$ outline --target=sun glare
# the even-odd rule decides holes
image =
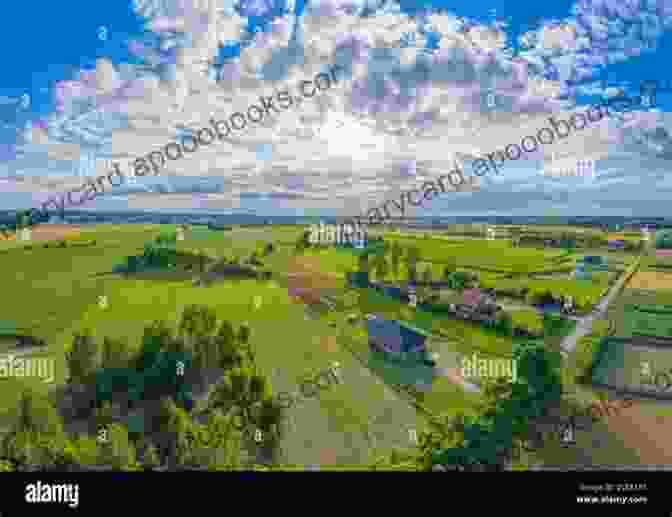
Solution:
[[[352,118],[342,114],[338,115],[330,114],[327,119],[319,129],[318,134],[319,138],[325,142],[329,153],[335,155],[347,155],[356,158],[363,159],[367,157],[368,153],[377,148],[381,143],[381,137],[375,134],[368,128]]]

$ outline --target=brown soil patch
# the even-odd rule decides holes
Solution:
[[[328,290],[342,287],[342,280],[336,276],[321,272],[304,259],[306,257],[295,257],[289,264],[288,271],[287,286],[290,296],[298,298],[305,303],[312,304],[319,303],[321,298],[325,293],[320,290]]]
[[[82,227],[74,225],[66,225],[50,224],[48,225],[38,225],[33,227],[32,230],[31,240],[36,241],[42,241],[57,240],[80,237]]]
[[[325,448],[320,451],[320,464],[327,466],[335,466],[339,464],[339,461],[337,453],[334,449],[330,448]]]
[[[672,465],[672,443],[669,439],[669,430],[672,424],[672,416],[644,414],[638,406],[634,406],[624,409],[617,415],[608,417],[607,421],[608,429],[622,436],[627,446],[636,452],[643,465]]]
[[[672,289],[672,274],[663,272],[658,272],[651,271],[647,272],[637,272],[628,283],[627,288],[632,289],[665,290]]]
[[[339,350],[339,348],[336,337],[332,335],[328,336],[324,336],[321,341],[321,344],[324,350],[328,353],[337,353]]]

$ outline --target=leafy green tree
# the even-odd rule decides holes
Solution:
[[[376,277],[379,281],[384,281],[387,276],[389,272],[389,266],[385,255],[381,253],[382,254],[377,254],[374,260],[374,273]]]
[[[138,371],[143,372],[148,370],[158,362],[161,351],[168,347],[174,338],[172,330],[165,321],[156,320],[144,328],[140,351],[137,359],[136,366]]]
[[[511,316],[509,313],[503,312],[497,319],[496,328],[502,333],[507,336],[513,336],[513,321]]]
[[[390,247],[391,270],[395,278],[399,279],[399,275],[401,260],[403,253],[401,246],[397,241],[393,241]]]
[[[212,409],[216,409],[238,418],[242,429],[255,427],[257,412],[262,402],[272,396],[269,385],[265,377],[259,374],[251,367],[244,367],[230,370],[212,392],[208,401],[208,406]]]
[[[299,237],[296,242],[295,247],[295,252],[299,253],[310,247],[311,243],[310,242],[310,231],[306,229]]]
[[[218,470],[239,468],[241,464],[241,456],[242,434],[235,424],[234,418],[229,416],[224,415],[218,412],[214,412],[210,416],[206,425],[209,441],[207,451],[215,451],[214,458],[211,453],[208,458],[210,458],[209,467]]]
[[[102,352],[101,367],[106,368],[123,368],[129,366],[130,352],[127,342],[121,339],[116,339],[104,337],[103,342]]]
[[[112,424],[108,429],[108,439],[100,444],[99,449],[99,464],[111,466],[116,470],[127,470],[134,467],[136,463],[136,454],[135,447],[129,439],[128,431],[125,427],[119,424]]]
[[[154,444],[150,443],[145,449],[143,456],[143,463],[146,468],[150,470],[160,467],[161,463],[157,448]]]
[[[66,355],[66,359],[71,381],[75,383],[86,384],[98,366],[98,347],[88,329],[81,332],[74,334],[72,346],[70,352]]]
[[[448,284],[451,289],[461,291],[465,289],[469,279],[468,275],[464,272],[457,271],[450,274],[447,279]]]
[[[427,265],[426,268],[423,273],[422,279],[425,284],[429,285],[431,284],[433,279],[432,276],[432,270],[431,265]]]
[[[251,329],[247,323],[242,323],[239,328],[237,338],[240,345],[242,349],[246,352],[248,360],[250,360],[251,364],[254,364],[254,355],[250,341],[251,333]]]
[[[0,457],[10,459],[18,464],[47,465],[53,464],[51,452],[56,442],[62,443],[65,438],[61,419],[57,411],[46,396],[37,393],[31,390],[22,392],[13,422],[0,442]]]
[[[46,396],[37,393],[29,389],[22,392],[17,409],[15,422],[13,429],[17,431],[23,431],[39,433],[51,435],[59,435],[63,433],[62,421],[56,409]]]
[[[184,309],[179,326],[179,331],[181,335],[185,336],[192,345],[197,341],[206,339],[211,337],[217,328],[217,319],[216,312],[210,307],[203,305],[189,305]]]
[[[168,398],[162,398],[160,402],[158,415],[155,420],[156,430],[161,432],[157,437],[157,441],[161,452],[161,456],[167,460],[169,464],[176,465],[174,464],[183,465],[188,460],[190,447],[189,440],[189,436],[192,426],[192,420],[184,410],[175,405],[172,399]]]
[[[104,401],[95,411],[95,416],[96,426],[97,430],[108,430],[113,423],[113,415],[112,406],[110,401]]]
[[[414,282],[417,278],[417,264],[419,260],[420,256],[418,248],[416,246],[412,246],[407,249],[407,254],[406,259],[408,280]]]
[[[243,355],[237,341],[237,337],[233,328],[230,322],[225,320],[220,323],[218,332],[214,339],[214,346],[218,351],[218,366],[226,368],[230,368],[240,366],[243,360]]]
[[[363,253],[363,254],[359,256],[358,271],[361,272],[369,272],[370,268],[369,262],[369,258],[368,253]]]
[[[0,473],[3,472],[15,472],[16,470],[12,462],[4,460],[0,460]]]

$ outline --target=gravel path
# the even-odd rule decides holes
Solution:
[[[573,352],[577,346],[578,340],[587,335],[591,332],[593,322],[597,319],[603,319],[606,315],[608,307],[618,293],[626,278],[626,272],[624,272],[619,279],[611,288],[609,291],[595,307],[591,313],[582,318],[577,319],[577,325],[573,333],[565,337],[561,343],[561,347],[564,352],[568,354]],[[635,267],[637,270],[641,261],[641,256]]]

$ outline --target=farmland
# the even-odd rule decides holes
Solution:
[[[141,254],[147,242],[166,232],[175,231],[176,225],[95,225],[79,229],[78,235],[70,234],[64,247],[44,247],[42,242],[15,244],[8,240],[0,257],[5,272],[4,285],[12,296],[2,298],[3,319],[28,328],[49,344],[41,353],[56,360],[56,387],[64,382],[67,373],[65,354],[71,347],[73,333],[89,328],[99,344],[106,337],[139,344],[146,326],[154,320],[163,320],[174,326],[187,306],[194,304],[209,306],[218,317],[238,326],[246,321],[252,331],[252,342],[259,369],[269,378],[274,392],[292,392],[307,372],[320,370],[335,362],[340,363],[343,382],[289,411],[290,432],[283,438],[282,449],[291,464],[360,468],[371,463],[373,456],[413,445],[408,432],[426,429],[428,415],[477,414],[482,395],[465,387],[460,376],[460,357],[476,353],[485,358],[511,358],[518,346],[532,339],[425,307],[411,307],[408,303],[373,289],[348,287],[345,274],[358,269],[360,262],[357,251],[333,247],[297,249],[297,241],[306,227],[294,226],[218,229],[194,227],[174,247],[186,257],[208,256],[210,262],[225,260],[244,264],[254,252],[273,278],[234,279],[221,275],[206,288],[193,281],[197,271],[167,270],[150,273],[116,274],[112,270],[129,256]],[[474,273],[474,287],[495,289],[501,312],[509,314],[513,327],[526,331],[550,350],[556,350],[562,338],[573,330],[575,322],[564,318],[554,334],[548,334],[543,310],[532,304],[535,293],[550,292],[557,296],[571,296],[584,305],[594,304],[614,280],[634,259],[627,253],[609,255],[609,272],[596,272],[590,281],[577,281],[569,276],[582,254],[553,249],[514,247],[509,240],[442,238],[383,233],[387,242],[400,244],[404,251],[397,271],[387,270],[381,279],[374,270],[371,278],[404,287],[409,280],[408,248],[418,248],[418,273],[430,269],[432,282],[421,290],[443,305],[463,303],[464,287],[447,287],[446,277],[451,271]],[[371,351],[364,317],[368,314],[408,323],[428,333],[427,351],[435,355],[436,368],[425,365],[410,366],[393,363]],[[51,387],[26,379],[5,379],[0,397],[0,420],[8,420],[24,385],[44,392]],[[324,295],[335,301],[335,307],[314,309]],[[389,251],[378,247],[368,259],[375,264],[374,254],[389,260]],[[108,306],[99,306],[100,296],[106,297]],[[75,247],[74,241],[87,242],[87,246]],[[643,293],[633,288],[624,293]],[[264,251],[271,242],[273,251]]]
[[[568,265],[570,261],[554,262],[564,254],[558,251],[550,252],[541,250],[514,248],[507,241],[467,240],[458,240],[454,241],[431,239],[411,239],[399,237],[395,234],[384,235],[391,242],[396,241],[405,246],[413,245],[418,247],[421,255],[425,261],[440,264],[455,265],[459,267],[470,268],[499,273],[524,273],[552,271],[563,265]]]

